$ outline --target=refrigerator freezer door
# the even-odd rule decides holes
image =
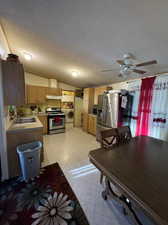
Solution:
[[[102,124],[103,126],[107,126],[107,121],[108,107],[108,98],[106,94],[103,95],[102,108],[102,113],[101,118],[102,116]]]
[[[118,93],[115,93],[111,94],[107,94],[108,99],[108,103],[106,121],[106,126],[108,127],[112,127],[116,128],[118,125],[118,121],[119,105],[119,95]]]

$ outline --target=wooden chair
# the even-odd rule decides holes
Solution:
[[[113,147],[117,145],[118,135],[117,129],[115,128],[109,128],[111,129],[102,130],[100,133],[101,138],[100,142],[101,144],[101,148],[108,150],[112,149]]]
[[[118,138],[118,134],[116,128],[109,128],[111,129],[102,130],[100,133],[101,140],[100,138],[101,148],[102,148],[106,150],[110,150],[114,148],[117,144]],[[103,178],[104,177],[103,172],[101,172],[100,181],[101,185],[102,184]]]
[[[116,136],[118,136],[118,140],[117,141],[118,145],[123,144],[124,144],[128,143],[131,139],[132,138],[131,131],[129,126],[121,126],[123,127],[118,127],[116,130],[118,135]]]

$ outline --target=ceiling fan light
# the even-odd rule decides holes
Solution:
[[[80,74],[80,72],[75,70],[71,72],[71,73],[73,77],[78,77]]]
[[[28,61],[32,60],[32,55],[26,52],[23,53],[25,59]]]
[[[128,65],[132,65],[133,63],[132,59],[128,58],[127,57],[124,61],[125,64]]]
[[[125,59],[129,59],[133,58],[133,55],[131,53],[127,53],[123,55],[124,60]]]

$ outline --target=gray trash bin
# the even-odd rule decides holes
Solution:
[[[39,175],[40,171],[40,157],[42,145],[43,144],[39,141],[38,141],[30,143],[21,145],[17,147],[17,152],[19,156],[21,169],[23,178],[26,182],[27,181],[31,178],[33,178]]]

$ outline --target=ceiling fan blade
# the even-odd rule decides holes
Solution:
[[[109,72],[114,70],[112,69],[107,69],[105,70],[100,71],[102,72]]]
[[[157,64],[157,60],[153,60],[151,61],[150,61],[142,63],[135,65],[136,67],[147,66],[148,65]]]
[[[147,72],[142,70],[133,69],[132,71],[139,74],[145,74]]]
[[[121,65],[125,65],[124,60],[116,60],[117,63]]]

